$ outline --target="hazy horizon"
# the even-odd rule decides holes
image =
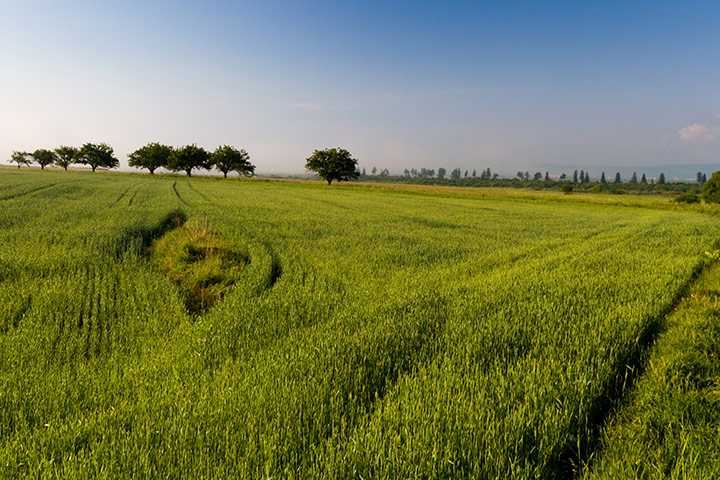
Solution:
[[[579,168],[712,164],[720,161],[720,93],[717,88],[720,4],[712,2],[605,2],[598,4],[555,2],[549,5],[511,3],[361,2],[202,2],[74,2],[27,1],[0,5],[0,40],[8,47],[0,51],[0,162],[7,163],[11,152],[103,141],[113,146],[122,166],[127,167],[127,154],[152,140],[176,146],[195,143],[211,150],[224,143],[247,149],[259,173],[304,173],[304,160],[315,149],[338,146],[348,149],[368,171],[373,167],[398,172],[411,167],[478,169],[490,167],[494,171],[535,170],[547,165],[573,165]]]

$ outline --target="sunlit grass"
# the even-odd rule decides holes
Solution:
[[[584,461],[607,399],[617,399],[627,364],[642,354],[644,337],[664,318],[720,236],[720,226],[714,217],[663,198],[436,187],[286,182],[17,170],[0,170],[0,261],[0,473],[8,478],[35,477],[380,478],[552,478],[569,473]],[[222,285],[222,301],[189,313],[186,292],[194,286]]]

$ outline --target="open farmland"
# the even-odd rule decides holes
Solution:
[[[571,474],[588,455],[603,415],[617,396],[627,369],[703,263],[703,255],[720,237],[720,221],[697,211],[562,201],[563,196],[527,197],[456,195],[449,189],[382,189],[314,184],[1,169],[0,178],[0,472],[6,476],[67,476],[116,478],[130,475],[233,478],[409,478],[413,477],[546,478]],[[233,286],[214,307],[190,310],[181,290],[158,265],[154,241],[191,222],[207,226],[241,253]],[[670,201],[642,201],[658,208]]]

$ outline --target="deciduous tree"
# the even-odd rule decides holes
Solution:
[[[79,150],[75,159],[75,163],[85,164],[90,166],[94,173],[97,167],[108,168],[117,168],[119,165],[119,160],[115,158],[113,148],[104,143],[97,144],[89,143],[85,143]]]
[[[56,158],[55,163],[57,166],[62,167],[66,172],[70,164],[74,163],[75,159],[78,154],[78,148],[69,146],[60,146],[55,149],[55,154]]]
[[[168,166],[169,159],[173,152],[173,147],[156,143],[149,143],[128,155],[129,166],[139,168],[144,168],[149,170],[152,175],[157,168]]]
[[[214,166],[224,174],[224,178],[227,178],[227,174],[232,171],[236,172],[241,176],[253,176],[256,167],[249,161],[250,157],[246,150],[243,149],[239,150],[231,146],[226,145],[220,146],[211,154],[211,161]]]
[[[55,154],[52,150],[42,149],[36,149],[31,155],[35,162],[41,166],[41,170],[44,170],[45,166],[53,164],[56,160]]]
[[[311,156],[306,159],[305,169],[316,172],[319,176],[327,181],[329,186],[335,180],[340,181],[358,178],[358,174],[357,167],[358,161],[351,156],[350,152],[341,148],[331,148],[322,150],[315,150]],[[373,173],[377,170],[373,166]]]
[[[19,170],[23,164],[28,166],[33,162],[31,155],[27,152],[17,151],[13,151],[11,157],[10,162],[16,163]]]
[[[168,159],[168,168],[173,171],[185,171],[190,178],[193,169],[201,168],[208,169],[212,167],[210,159],[212,155],[203,148],[194,144],[175,149]]]

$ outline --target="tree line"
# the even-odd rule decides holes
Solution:
[[[452,179],[456,180],[463,179],[495,180],[502,179],[497,173],[492,173],[489,167],[481,171],[479,176],[475,168],[471,171],[455,168],[448,174],[446,169],[442,167],[437,169],[425,168],[418,169],[414,168],[404,170],[402,175],[391,175],[388,169],[379,170],[374,166],[369,175],[364,167],[358,177],[365,179],[371,176],[377,176],[390,179],[435,179],[439,180]],[[589,172],[575,169],[571,177],[564,172],[553,179],[547,170],[544,174],[539,171],[532,174],[528,171],[518,171],[513,179],[528,182],[552,182],[563,181],[578,184],[589,184],[591,180]],[[644,172],[638,180],[638,173],[634,171],[629,180],[625,181],[621,178],[620,172],[616,172],[612,180],[608,179],[603,171],[598,181],[601,184],[619,183],[662,185],[666,183],[665,173],[660,173],[657,178],[648,178]],[[707,179],[706,175],[701,172],[696,173],[696,183],[703,185]]]
[[[189,177],[196,168],[210,170],[214,168],[223,173],[226,179],[228,173],[235,172],[242,176],[253,176],[256,167],[250,162],[250,157],[246,150],[227,145],[219,146],[215,151],[210,152],[194,144],[178,147],[174,147],[157,143],[149,143],[128,155],[129,166],[149,170],[152,175],[159,167],[176,172],[184,171]],[[18,170],[23,165],[38,164],[43,170],[47,166],[54,165],[67,171],[68,167],[73,164],[89,165],[94,173],[97,168],[118,168],[119,160],[115,157],[113,148],[105,143],[86,143],[80,147],[62,146],[52,149],[39,149],[32,152],[13,151],[10,161],[17,164]]]

